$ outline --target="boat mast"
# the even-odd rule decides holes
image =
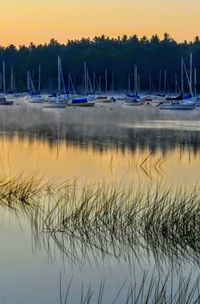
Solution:
[[[92,90],[94,95],[95,93],[96,89],[95,91],[96,85],[95,86],[96,77],[95,72],[93,72],[93,81]]]
[[[6,91],[6,86],[5,73],[5,61],[3,61],[3,92],[5,95]]]
[[[138,87],[137,72],[137,66],[135,63],[134,68],[134,93],[137,94]]]
[[[87,68],[85,60],[84,63],[84,93],[86,96],[88,92],[87,83]]]
[[[184,65],[183,58],[181,58],[181,92],[183,95],[184,91],[184,74],[183,76],[184,70]]]
[[[167,86],[167,72],[165,68],[164,73],[164,93],[166,96]]]
[[[98,85],[99,89],[99,93],[101,93],[101,75],[99,75],[99,84]]]
[[[70,83],[71,85],[73,95],[74,94],[76,93],[75,90],[74,84],[73,81],[71,74],[72,73],[68,73],[68,95],[70,92]]]
[[[192,76],[193,66],[193,55],[194,54],[190,53],[190,86],[191,94],[193,90],[191,89],[193,88],[192,83],[192,78],[193,74]]]
[[[107,69],[105,69],[105,94],[107,94]]]
[[[29,75],[29,71],[27,71],[27,92],[30,92],[30,82]]]
[[[183,60],[183,64],[184,66],[185,72],[189,87],[190,93],[193,97],[193,94],[190,81],[186,66],[184,61]]]
[[[60,96],[61,92],[61,59],[59,55],[58,57],[58,93]]]
[[[38,91],[40,94],[41,86],[41,67],[39,64],[38,71]]]
[[[194,72],[194,87],[195,99],[197,96],[197,71],[195,67]]]
[[[159,94],[161,94],[161,90],[162,76],[162,71],[160,68],[159,75]]]
[[[152,94],[152,78],[150,74],[149,77],[149,94]]]
[[[67,89],[69,95],[70,93],[70,73],[68,73],[68,82]]]
[[[140,75],[138,75],[137,80],[137,88],[138,92],[136,92],[140,94]]]
[[[11,91],[13,94],[14,90],[14,80],[13,67],[11,67]]]
[[[131,89],[131,77],[129,72],[128,74],[128,93],[130,93]]]
[[[177,74],[175,74],[174,78],[175,76],[174,80],[175,78],[175,94],[179,93],[178,92],[178,87],[177,78]]]
[[[62,68],[61,57],[60,60],[60,65],[59,63],[60,67],[60,79],[62,83],[62,87],[65,95],[67,95],[65,84],[63,72]],[[60,88],[60,94],[61,92],[61,86]]]
[[[87,78],[88,88],[90,88],[90,92],[93,93],[93,89],[92,85],[89,74],[88,69],[87,70]]]
[[[14,92],[16,89],[16,75],[17,74],[13,73],[13,84]]]
[[[111,89],[113,95],[114,92],[114,71],[112,71],[112,82]]]

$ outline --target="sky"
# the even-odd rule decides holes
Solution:
[[[5,45],[14,44],[18,46],[24,44],[28,45],[31,41],[37,44],[47,42],[52,38],[64,43],[69,39],[74,39],[84,37],[92,37],[103,34],[113,37],[121,36],[124,34],[130,35],[137,34],[140,38],[144,35],[150,37],[156,33],[161,37],[166,31],[170,36],[179,41],[188,40],[192,40],[199,34],[200,16],[200,0],[97,0],[0,0],[0,45],[7,46]]]

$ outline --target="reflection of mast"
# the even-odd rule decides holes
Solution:
[[[57,134],[57,144],[56,148],[57,160],[59,157],[59,151],[60,137],[60,115],[58,115],[58,119]]]
[[[189,147],[189,164],[191,161],[191,139],[190,128],[189,131],[188,137]]]

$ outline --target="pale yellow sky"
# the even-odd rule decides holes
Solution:
[[[99,35],[104,34],[114,37],[125,34],[130,35],[137,34],[139,37],[145,35],[149,37],[157,32],[161,37],[164,32],[168,32],[172,37],[180,41],[185,40],[193,40],[194,37],[199,34],[200,14],[200,0],[98,0],[6,0],[0,0],[0,45],[7,45],[12,43],[16,45],[27,44],[31,41],[37,44],[47,42],[52,38],[54,38],[61,42],[65,42],[69,39]]]

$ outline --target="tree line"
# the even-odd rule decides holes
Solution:
[[[73,84],[76,91],[81,91],[83,83],[83,63],[87,62],[88,74],[91,81],[91,86],[103,90],[101,91],[109,90],[122,91],[133,90],[134,78],[134,66],[137,65],[139,82],[141,91],[163,91],[165,85],[168,92],[180,89],[181,67],[181,58],[183,58],[189,72],[189,59],[191,52],[193,55],[193,68],[196,68],[197,74],[197,90],[200,89],[200,40],[198,36],[192,41],[176,42],[169,34],[165,33],[161,39],[158,35],[154,35],[150,38],[145,37],[139,38],[135,35],[129,37],[125,35],[121,37],[111,38],[104,35],[92,38],[84,38],[76,40],[69,40],[64,44],[52,39],[48,43],[36,45],[32,43],[28,46],[22,45],[18,47],[11,45],[4,47],[0,47],[0,63],[4,61],[5,69],[6,89],[8,92],[11,88],[11,70],[13,70],[14,76],[14,86],[16,91],[27,91],[27,70],[31,73],[32,78],[36,88],[38,87],[39,65],[41,72],[41,90],[50,92],[57,90],[57,58],[59,55],[62,60],[62,67],[63,77],[67,88],[71,89],[70,83]],[[3,91],[3,71],[0,65],[0,91]],[[185,75],[185,91],[189,90]]]

